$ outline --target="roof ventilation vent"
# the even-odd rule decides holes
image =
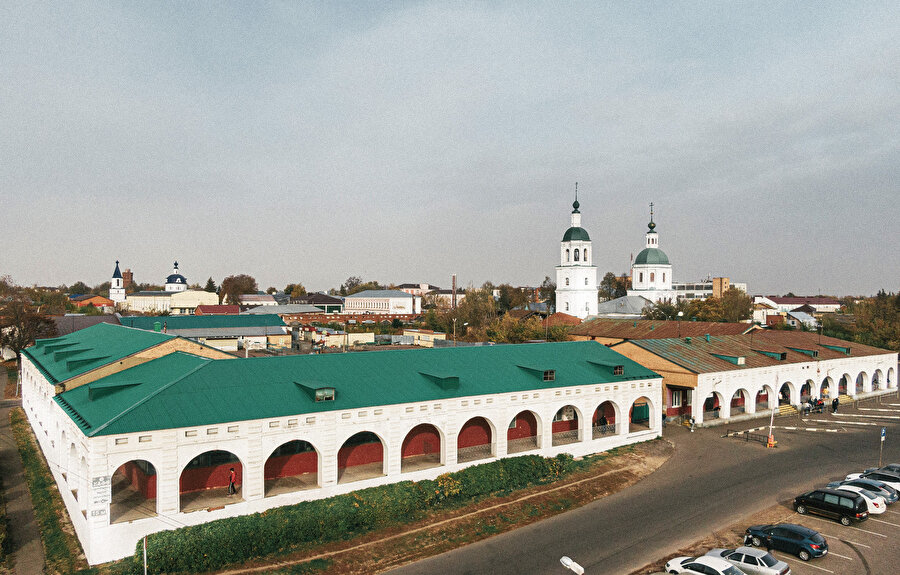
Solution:
[[[690,344],[692,340],[692,338],[690,337],[685,337],[684,340],[687,344]]]
[[[708,332],[706,335],[705,333],[705,338],[706,342],[710,342],[710,335]]]

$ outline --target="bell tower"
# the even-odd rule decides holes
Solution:
[[[566,313],[583,319],[590,315],[596,315],[598,303],[597,278],[597,268],[592,265],[593,247],[588,233],[581,225],[580,203],[577,198],[577,182],[569,227],[566,231],[560,245],[560,262],[556,269],[557,286],[556,291],[556,311]]]

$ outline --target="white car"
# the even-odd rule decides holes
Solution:
[[[788,564],[777,559],[765,550],[744,546],[734,549],[725,549],[719,548],[711,550],[705,555],[724,559],[749,575],[791,575],[791,570]]]
[[[885,512],[887,507],[887,503],[883,497],[863,488],[850,485],[843,485],[835,489],[857,493],[861,495],[866,499],[868,511],[870,515],[875,514],[881,514]]]
[[[862,478],[879,481],[897,490],[900,490],[900,475],[887,471],[875,470],[862,473],[852,473],[846,476],[846,480]]]
[[[699,557],[678,557],[667,562],[664,569],[669,574],[712,575],[746,575],[745,573],[724,559],[708,556],[703,556]]]

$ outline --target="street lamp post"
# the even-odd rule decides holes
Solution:
[[[684,315],[684,311],[680,311],[677,313],[678,321],[678,336],[680,339],[680,325],[681,319]]]

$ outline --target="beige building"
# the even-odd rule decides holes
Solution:
[[[404,329],[401,335],[413,337],[413,345],[430,348],[434,347],[434,340],[446,340],[447,336],[446,333],[429,330],[419,329]]]
[[[218,294],[197,290],[185,290],[183,291],[151,291],[139,292],[127,296],[126,300],[119,305],[126,310],[143,313],[157,313],[168,312],[174,315],[192,315],[198,305],[219,305]]]

